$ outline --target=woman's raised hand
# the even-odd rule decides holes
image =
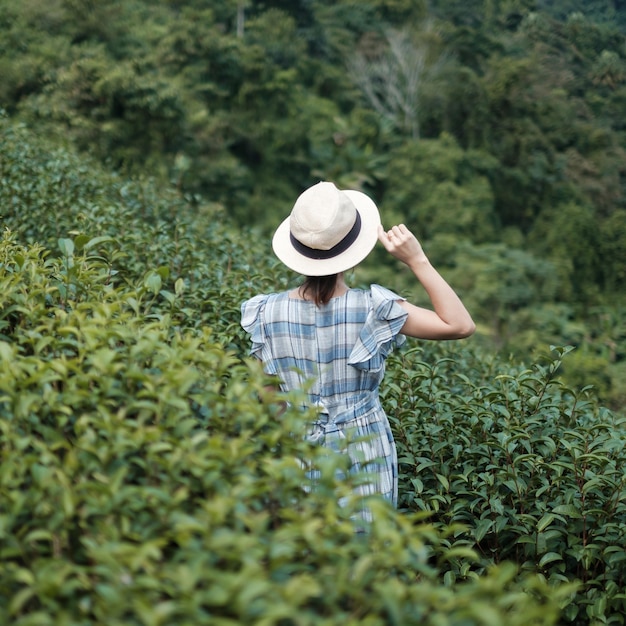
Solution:
[[[426,256],[418,240],[408,228],[403,224],[393,226],[390,230],[385,231],[381,224],[378,228],[378,239],[389,253],[396,258],[410,267],[416,263],[420,263],[426,260]]]
[[[457,339],[469,336],[475,331],[475,325],[464,305],[450,286],[430,263],[418,240],[403,223],[385,231],[381,225],[378,230],[378,237],[385,249],[396,258],[408,266],[425,289],[433,306],[434,311],[419,307],[404,301],[398,302],[409,314],[401,330],[404,335],[425,339]]]

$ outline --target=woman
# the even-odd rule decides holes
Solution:
[[[306,277],[302,285],[290,291],[254,297],[242,304],[242,327],[251,334],[252,354],[261,360],[267,373],[278,377],[283,391],[306,390],[309,404],[318,411],[318,420],[311,426],[310,438],[334,449],[356,436],[357,442],[346,446],[354,471],[367,472],[368,482],[357,490],[363,494],[379,493],[395,505],[397,501],[397,457],[391,429],[379,399],[378,388],[383,377],[385,360],[393,346],[403,343],[406,335],[424,339],[456,339],[470,336],[476,330],[472,319],[457,295],[429,262],[417,239],[403,224],[384,231],[376,204],[362,192],[351,190],[340,191],[332,182],[321,182],[301,193],[290,215],[277,229],[273,238],[273,251],[286,266]],[[369,290],[351,289],[345,283],[344,272],[361,262],[372,250],[377,240],[396,258],[408,266],[427,292],[434,310],[414,306],[396,294],[378,285],[371,285]]]

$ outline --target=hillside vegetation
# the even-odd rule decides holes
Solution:
[[[381,207],[386,224],[403,219],[416,230],[434,261],[459,288],[478,322],[489,348],[526,357],[552,344],[577,346],[563,373],[574,384],[593,384],[604,401],[620,407],[625,394],[626,197],[624,192],[626,79],[624,9],[612,1],[443,0],[233,1],[54,0],[49,2],[0,0],[0,104],[12,117],[96,157],[117,171],[159,178],[192,199],[201,195],[238,223],[267,233],[283,218],[302,189],[322,178],[370,192]],[[421,295],[389,266],[387,284],[416,299]]]
[[[18,626],[51,625],[408,625],[492,626],[624,624],[626,612],[626,502],[624,397],[626,241],[623,114],[626,91],[624,16],[615,2],[525,0],[309,2],[177,1],[0,0],[0,217],[0,622]],[[441,345],[418,341],[391,357],[382,394],[400,454],[400,511],[373,497],[363,504],[351,492],[358,475],[342,480],[345,458],[309,446],[302,440],[303,415],[288,409],[247,353],[248,342],[239,325],[239,305],[249,296],[295,284],[270,253],[268,234],[304,187],[322,177],[372,193],[387,224],[402,219],[417,231],[430,255],[462,295],[481,327],[477,339]],[[424,295],[379,250],[349,278],[354,285],[378,281],[420,302]],[[307,489],[307,468],[321,470],[318,488]],[[365,503],[375,514],[366,525],[357,513]]]
[[[400,512],[375,498],[367,502],[375,517],[365,534],[358,533],[360,503],[350,490],[358,476],[341,480],[344,459],[303,443],[301,413],[280,413],[282,398],[270,392],[258,365],[246,359],[247,343],[238,325],[240,301],[272,285],[287,285],[289,278],[255,239],[225,225],[219,206],[184,202],[175,191],[123,179],[5,119],[0,137],[4,237],[0,245],[0,496],[4,504],[0,517],[0,620],[14,624],[331,624],[558,624],[622,623],[625,573],[624,421],[603,408],[583,389],[568,389],[557,378],[565,349],[526,369],[463,345],[449,347],[417,345],[391,359],[383,397],[400,449]],[[323,479],[315,491],[306,490],[306,467],[320,469]]]

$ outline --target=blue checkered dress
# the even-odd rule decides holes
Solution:
[[[404,343],[405,337],[399,333],[408,315],[398,303],[400,296],[378,285],[372,285],[369,290],[351,289],[318,308],[313,302],[289,297],[288,292],[257,296],[243,303],[241,325],[251,335],[252,347],[250,353],[262,361],[266,372],[279,378],[284,391],[307,389],[309,404],[319,410],[318,419],[312,424],[308,437],[312,440],[337,450],[345,449],[350,456],[353,471],[367,472],[368,481],[357,489],[362,495],[381,494],[395,505],[397,501],[397,455],[389,423],[379,400],[378,388],[384,374],[385,359],[394,346]]]

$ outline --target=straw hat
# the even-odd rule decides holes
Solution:
[[[364,193],[354,190],[339,190],[332,182],[321,182],[304,191],[298,198],[289,217],[282,222],[275,232],[272,243],[275,254],[287,267],[305,276],[322,276],[334,274],[350,269],[367,257],[377,241],[380,216],[376,204]]]

